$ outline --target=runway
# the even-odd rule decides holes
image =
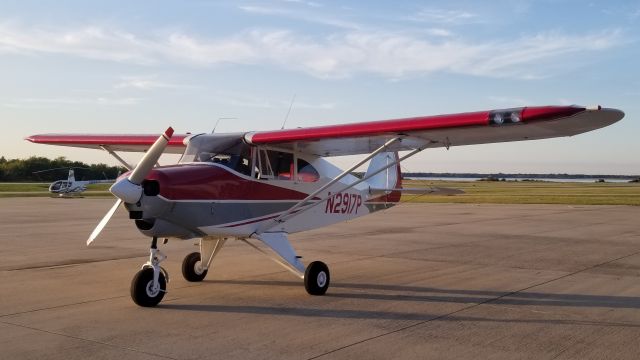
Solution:
[[[331,268],[331,287],[324,297],[307,296],[301,281],[260,253],[239,241],[229,241],[203,283],[188,283],[181,277],[180,266],[184,255],[197,250],[192,241],[172,241],[160,248],[170,257],[163,264],[171,276],[167,294],[158,308],[139,308],[129,298],[130,280],[148,256],[149,241],[139,233],[121,208],[94,245],[85,247],[86,237],[115,200],[106,199],[3,198],[0,207],[0,359],[187,359],[208,358],[231,359],[490,359],[638,359],[640,349],[640,207],[609,206],[404,204],[354,221],[291,236],[293,244],[304,261],[323,260]]]

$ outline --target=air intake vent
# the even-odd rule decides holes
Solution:
[[[157,196],[160,192],[160,187],[158,181],[154,180],[144,180],[142,184],[143,189],[145,197],[146,196]]]

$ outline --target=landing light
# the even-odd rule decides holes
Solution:
[[[522,121],[522,108],[513,108],[509,109],[496,110],[489,113],[489,118],[490,124],[495,125],[503,125],[519,123]]]

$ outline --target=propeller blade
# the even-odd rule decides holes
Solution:
[[[149,149],[138,164],[131,173],[128,178],[116,181],[110,188],[111,193],[126,203],[132,204],[138,202],[142,195],[142,189],[141,184],[144,179],[149,173],[157,162],[164,151],[174,131],[170,126],[155,142]]]
[[[128,178],[131,183],[138,185],[142,184],[141,183],[158,161],[173,134],[174,131],[170,126],[156,141],[145,154]]]
[[[87,241],[87,246],[89,246],[95,239],[100,233],[109,221],[115,212],[122,202],[122,200],[121,199],[117,199],[116,203],[114,205],[107,213],[98,224],[89,237]]]

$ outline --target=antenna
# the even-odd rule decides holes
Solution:
[[[238,119],[235,117],[219,117],[217,120],[211,133],[215,133],[215,129],[216,129],[218,125],[221,120],[225,120]]]
[[[284,129],[286,123],[290,114],[292,107],[296,97],[296,94],[294,94],[291,101],[289,108],[283,122],[281,129]]]

